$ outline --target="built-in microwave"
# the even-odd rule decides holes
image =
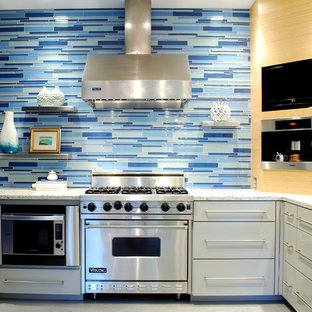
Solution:
[[[5,205],[1,207],[1,260],[3,265],[67,265],[72,256],[73,248],[69,248],[71,243],[67,241],[67,232],[73,232],[73,228],[69,231],[66,225],[66,206],[43,206],[9,205]],[[75,238],[79,241],[78,237]]]

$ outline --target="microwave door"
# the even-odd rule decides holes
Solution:
[[[62,222],[64,216],[54,215],[46,216],[26,215],[2,214],[2,251],[3,255],[54,255],[54,228],[55,224],[54,221]]]

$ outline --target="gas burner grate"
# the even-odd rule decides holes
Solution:
[[[123,187],[121,190],[121,194],[152,194],[152,188],[150,187]]]
[[[160,187],[156,187],[155,189],[157,194],[188,194],[188,192],[185,188],[181,187],[166,187],[162,186]]]
[[[106,187],[92,187],[84,192],[87,194],[118,194],[120,191],[121,187],[115,187],[110,186]]]

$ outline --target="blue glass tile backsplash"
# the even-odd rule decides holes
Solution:
[[[28,153],[30,146],[30,128],[62,128],[61,153],[70,154],[69,159],[43,159],[15,157],[0,158],[0,187],[29,187],[38,180],[46,177],[50,170],[55,170],[59,177],[67,179],[69,187],[90,187],[92,171],[115,172],[185,172],[187,187],[228,188],[250,188],[251,157],[250,98],[250,28],[249,11],[236,9],[230,10],[186,9],[152,9],[152,53],[167,54],[188,54],[192,79],[192,100],[182,109],[169,110],[157,109],[140,109],[94,110],[81,99],[81,80],[87,54],[124,54],[124,9],[73,9],[0,11],[0,128],[3,123],[5,110],[13,110],[19,138],[19,153]],[[37,106],[36,97],[43,86],[51,88],[57,85],[64,92],[66,100],[65,105],[75,106],[79,111],[72,113],[33,113],[21,111],[23,106]],[[209,113],[213,103],[220,100],[228,101],[232,112],[230,120],[239,121],[241,126],[234,128],[226,127],[220,128],[202,127],[202,121],[212,120]]]

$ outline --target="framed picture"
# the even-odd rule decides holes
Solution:
[[[49,128],[32,128],[31,130],[30,143],[30,153],[60,153],[61,141],[61,129],[59,128],[47,129]]]

